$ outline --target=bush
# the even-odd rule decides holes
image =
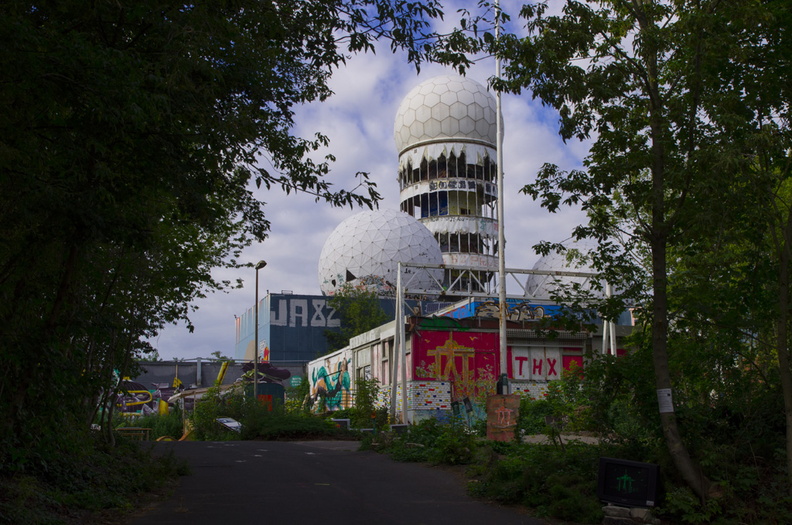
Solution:
[[[437,464],[455,465],[468,464],[473,460],[478,446],[478,437],[463,424],[454,422],[450,424],[441,423],[434,419],[427,419],[409,427],[407,432],[380,438],[380,447],[397,461],[429,462]]]
[[[69,453],[51,457],[41,464],[43,468],[0,477],[0,523],[18,524],[83,523],[90,521],[93,513],[110,509],[121,511],[132,509],[138,497],[170,482],[177,476],[187,474],[187,464],[171,455],[153,457],[149,448],[141,447],[139,443],[121,440],[114,446],[109,445],[92,433],[75,436],[67,436],[63,443],[69,442]]]
[[[240,439],[240,434],[220,425],[216,420],[221,417],[230,417],[242,423],[244,429],[245,424],[242,417],[242,413],[245,400],[242,389],[236,389],[221,391],[219,387],[210,387],[196,404],[190,419],[193,430],[193,437],[198,440],[211,440],[215,441]]]
[[[178,407],[172,407],[168,414],[162,415],[156,414],[152,414],[132,419],[124,417],[120,420],[117,416],[113,422],[114,428],[133,426],[145,427],[151,429],[151,439],[155,440],[162,437],[169,437],[174,439],[178,439],[183,435],[184,427],[183,413]]]
[[[469,485],[471,494],[505,504],[521,504],[533,509],[537,515],[569,520],[581,523],[600,523],[602,519],[601,505],[596,496],[596,483],[599,453],[597,447],[569,444],[563,449],[548,445],[513,444],[500,448],[510,454],[496,461],[486,469],[481,469],[479,479]]]
[[[218,389],[212,387],[197,404],[191,418],[193,425],[195,438],[201,440],[251,440],[255,439],[272,440],[282,439],[353,438],[354,434],[337,428],[327,419],[315,416],[300,410],[294,411],[283,406],[267,407],[240,389],[222,392]],[[228,429],[217,422],[218,417],[230,417],[241,423],[241,432],[236,432]]]
[[[336,419],[349,419],[352,427],[357,429],[366,428],[373,428],[379,431],[387,430],[390,419],[388,411],[388,407],[377,407],[376,404],[379,397],[380,390],[379,381],[375,379],[370,380],[357,380],[355,387],[355,401],[354,406],[346,409],[324,413],[325,417]]]

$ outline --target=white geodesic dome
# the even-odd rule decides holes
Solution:
[[[443,260],[439,245],[431,232],[415,218],[398,210],[379,210],[362,212],[348,218],[338,225],[325,242],[320,256],[318,272],[320,287],[324,295],[334,295],[339,288],[348,282],[353,285],[361,285],[382,295],[387,295],[395,290],[399,262],[406,263],[440,265]],[[442,269],[428,272],[418,272],[410,276],[410,288],[431,288],[434,282],[432,278],[442,281]]]
[[[596,248],[596,241],[590,240],[569,240],[562,243],[567,250],[561,253],[553,252],[541,257],[531,269],[535,270],[597,273],[587,260],[589,253]],[[532,297],[543,299],[550,298],[552,293],[562,285],[572,285],[577,282],[585,289],[591,290],[595,297],[600,298],[604,295],[602,291],[592,287],[593,278],[569,276],[530,275],[526,282],[526,289]]]
[[[494,146],[497,140],[496,113],[496,101],[486,88],[477,82],[466,77],[445,75],[432,78],[416,86],[404,98],[396,114],[394,129],[397,151],[401,152],[411,146],[428,141],[434,141],[446,138],[482,141]]]

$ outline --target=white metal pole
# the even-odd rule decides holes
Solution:
[[[498,199],[497,211],[498,215],[498,273],[499,295],[499,337],[500,369],[501,373],[498,394],[509,394],[507,370],[507,332],[506,328],[507,316],[505,266],[505,239],[504,224],[505,220],[504,207],[504,194],[503,153],[502,149],[503,137],[503,128],[501,98],[501,92],[496,91],[496,136]],[[499,0],[495,3],[496,15],[496,23],[495,36],[497,41],[500,34],[500,4]],[[500,79],[501,73],[501,65],[500,58],[496,54],[496,78]]]
[[[612,355],[616,356],[617,354],[617,344],[615,330],[616,323],[612,322],[610,322],[610,333],[611,351]]]
[[[257,393],[258,373],[258,353],[259,311],[259,280],[258,265],[255,271],[255,294],[254,317],[254,354],[253,359],[254,363],[253,386],[253,400],[257,399],[258,391]]]
[[[393,350],[391,356],[391,405],[390,409],[391,419],[395,421],[397,401],[397,388],[398,358],[398,353],[401,347],[401,337],[402,333],[399,326],[403,322],[401,308],[401,280],[402,264],[398,261],[397,268],[396,302],[395,321],[395,329]]]
[[[610,333],[610,339],[611,351],[612,355],[617,356],[617,345],[615,329],[616,323],[612,321],[609,323]],[[608,298],[612,297],[612,287],[608,282],[606,289]]]
[[[397,329],[400,334],[401,354],[401,364],[402,406],[401,423],[408,424],[407,415],[407,376],[406,347],[406,340],[404,317],[402,280],[401,261],[398,264],[399,269],[397,277],[397,292],[400,315],[399,321]]]
[[[255,265],[255,283],[254,328],[254,364],[253,387],[253,393],[254,399],[257,399],[258,392],[257,388],[258,378],[258,363],[259,339],[258,335],[259,331],[259,270],[265,267],[267,263],[263,259]]]
[[[613,329],[613,323],[604,319],[602,328],[603,332],[602,347],[602,355],[608,355],[612,354],[615,355],[614,340],[615,329]],[[606,298],[610,298],[612,294],[610,283],[605,283],[605,292]]]

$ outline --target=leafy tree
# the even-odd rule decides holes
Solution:
[[[216,351],[211,353],[212,356],[214,356],[214,360],[219,363],[225,362],[229,362],[229,364],[233,364],[234,363],[234,359],[227,356],[223,354],[219,351]]]
[[[340,331],[326,331],[325,336],[328,341],[328,353],[343,348],[348,345],[351,338],[368,331],[387,322],[389,318],[381,306],[379,297],[376,292],[363,286],[354,286],[349,283],[345,283],[328,301],[329,306],[338,312],[340,319]]]
[[[19,470],[47,462],[43,451],[60,455],[64,436],[87,429],[97,405],[111,408],[118,375],[132,375],[136,357],[150,349],[145,341],[168,323],[189,319],[192,300],[233,284],[213,280],[211,270],[219,266],[238,267],[241,249],[266,237],[269,226],[262,203],[251,187],[306,192],[331,205],[374,206],[380,195],[362,172],[362,195],[334,187],[329,180],[331,155],[316,161],[310,156],[328,141],[322,134],[306,140],[291,133],[296,105],[329,97],[328,79],[352,54],[373,50],[374,39],[386,39],[417,65],[433,54],[435,39],[429,22],[444,16],[437,1],[311,0],[209,2],[197,4],[143,0],[131,3],[58,1],[34,3],[14,0],[4,3],[0,20],[0,64],[5,72],[0,88],[0,342],[5,357],[0,379],[0,446],[2,463]],[[467,60],[455,53],[443,56],[463,67]]]
[[[534,182],[523,189],[552,211],[564,204],[580,204],[588,214],[590,223],[575,230],[576,237],[595,237],[602,246],[594,262],[608,281],[622,285],[625,298],[632,298],[649,330],[655,386],[660,391],[677,391],[672,373],[673,358],[680,350],[675,333],[678,316],[695,313],[695,305],[684,306],[674,293],[682,288],[679,260],[690,265],[702,239],[713,240],[713,235],[701,236],[712,225],[735,225],[729,214],[748,219],[746,202],[762,202],[761,192],[748,191],[748,199],[740,200],[740,191],[762,178],[734,178],[740,175],[757,174],[755,158],[771,150],[759,147],[769,124],[788,130],[788,66],[777,47],[789,48],[784,25],[790,17],[779,2],[684,0],[605,0],[590,2],[567,0],[559,14],[548,14],[548,4],[525,5],[520,14],[527,21],[528,36],[505,35],[497,44],[497,51],[508,61],[503,81],[494,81],[499,88],[516,92],[527,89],[560,113],[560,135],[565,139],[590,139],[592,144],[583,169],[566,172],[553,165],[545,165]],[[664,439],[677,470],[701,498],[719,493],[690,453],[673,410],[659,413]],[[779,309],[788,311],[787,284],[782,272],[779,276]],[[771,156],[775,162],[786,162],[783,148],[774,148]],[[788,347],[779,325],[778,349]],[[781,355],[781,375],[789,375],[789,366]],[[606,314],[618,309],[624,305],[603,304]],[[784,228],[777,222],[777,239],[783,239]],[[645,266],[649,280],[638,278]],[[771,81],[768,87],[756,78]]]

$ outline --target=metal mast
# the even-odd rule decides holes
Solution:
[[[507,367],[507,339],[506,326],[507,316],[505,267],[504,198],[503,165],[503,126],[501,102],[501,93],[498,89],[496,93],[496,136],[497,170],[498,200],[497,206],[498,222],[498,274],[499,296],[499,335],[500,369],[501,375],[498,384],[498,394],[509,394]],[[500,34],[500,2],[497,0],[495,6],[496,24],[495,31],[496,43]],[[496,51],[496,78],[500,79],[501,71],[501,61]]]

